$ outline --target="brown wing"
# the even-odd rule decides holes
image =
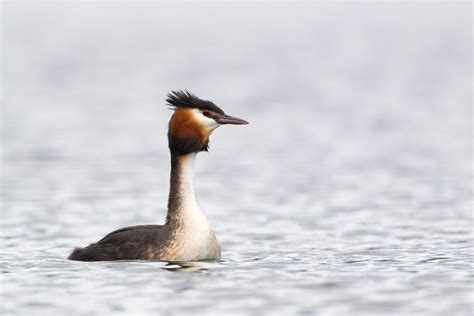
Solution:
[[[161,225],[138,225],[119,229],[110,233],[96,243],[91,244],[84,248],[75,248],[68,259],[82,261],[105,261],[120,260],[147,259],[147,253],[151,247],[156,247],[159,233],[163,226]]]
[[[130,226],[118,229],[108,234],[99,241],[99,243],[103,240],[104,240],[110,236],[116,234],[132,230],[134,231],[143,230],[149,230],[147,229],[154,230],[158,230],[162,228],[164,226],[162,225],[137,225],[133,226]]]

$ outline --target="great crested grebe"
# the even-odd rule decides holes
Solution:
[[[175,110],[169,122],[168,139],[171,158],[171,166],[170,187],[166,220],[165,225],[141,225],[126,227],[113,231],[97,242],[83,248],[75,248],[67,259],[82,261],[99,261],[141,259],[174,261],[219,260],[221,255],[220,246],[206,218],[200,209],[196,200],[194,188],[194,165],[197,152],[208,150],[209,137],[214,129],[224,124],[249,124],[244,120],[226,115],[222,109],[210,101],[203,100],[188,92],[179,90],[168,94],[166,101]]]

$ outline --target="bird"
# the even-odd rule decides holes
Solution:
[[[82,248],[75,248],[68,257],[69,260],[84,261],[145,260],[156,260],[172,262],[197,261],[210,261],[221,260],[221,247],[204,214],[197,203],[194,186],[194,167],[197,154],[203,151],[208,151],[209,145],[209,137],[218,126],[229,124],[240,125],[249,124],[245,120],[225,114],[223,110],[211,101],[201,99],[186,90],[175,90],[168,94],[166,100],[167,105],[174,111],[168,124],[168,142],[171,160],[170,184],[166,219],[164,225],[139,225],[122,228],[111,232],[97,242]]]

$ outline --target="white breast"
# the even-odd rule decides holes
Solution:
[[[220,247],[203,212],[201,210],[196,200],[194,186],[194,169],[196,154],[188,154],[186,161],[181,165],[180,184],[179,188],[182,199],[177,219],[179,222],[179,231],[173,234],[174,238],[179,239],[175,241],[176,249],[174,256],[174,260],[181,261],[201,260],[210,259],[220,259]]]

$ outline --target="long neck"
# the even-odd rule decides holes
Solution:
[[[192,153],[185,155],[171,155],[171,162],[170,191],[168,202],[168,211],[166,219],[166,223],[173,224],[179,223],[182,224],[188,220],[197,216],[204,217],[197,203],[194,187],[194,169],[196,153]]]

